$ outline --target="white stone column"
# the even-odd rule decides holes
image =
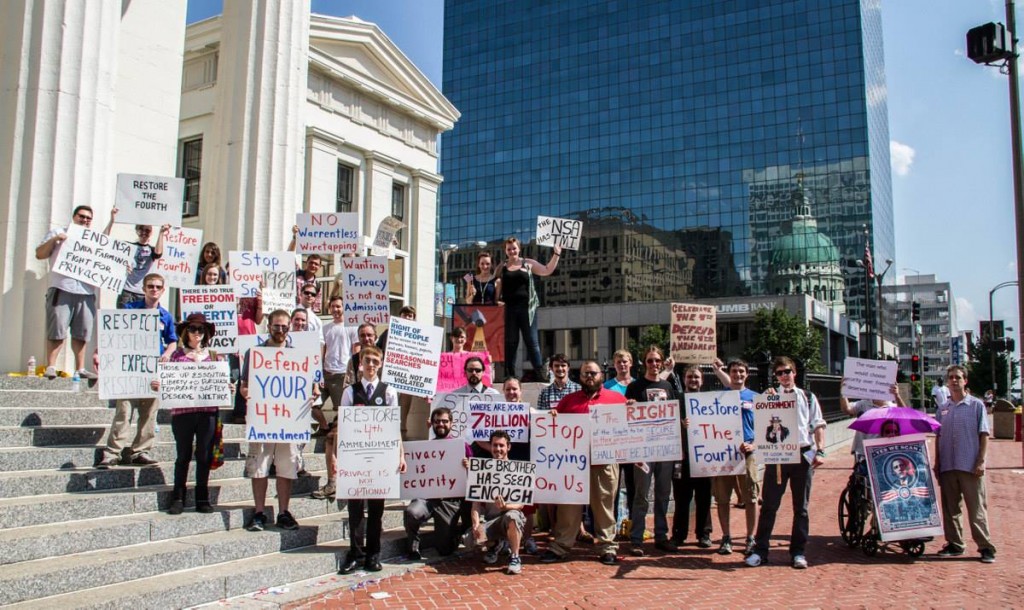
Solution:
[[[307,129],[306,149],[305,202],[304,209],[309,212],[335,212],[337,205],[337,196],[338,148],[342,142],[322,131],[314,129]]]
[[[223,12],[218,76],[214,106],[214,127],[204,138],[204,153],[211,156],[209,179],[201,194],[201,208],[211,213],[205,224],[206,239],[217,241],[224,252],[234,249],[283,249],[289,241],[295,213],[302,209],[304,193],[305,118],[308,64],[310,5],[308,0],[225,0]]]
[[[408,288],[407,301],[415,307],[419,313],[433,311],[434,298],[433,289],[435,278],[437,255],[436,230],[438,190],[443,179],[440,175],[422,170],[412,170],[411,192],[409,226],[410,273],[407,284]],[[458,281],[449,276],[449,282]]]
[[[373,236],[380,222],[391,213],[391,201],[394,178],[394,169],[398,164],[398,160],[374,151],[367,151],[365,155],[366,161],[366,169],[365,174],[366,186],[364,192],[366,198],[365,204],[362,208],[362,225],[361,230],[363,235]]]

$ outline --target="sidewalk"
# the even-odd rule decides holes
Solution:
[[[898,552],[881,552],[873,558],[846,546],[840,538],[837,523],[838,495],[845,485],[853,461],[844,448],[832,452],[826,465],[816,473],[811,506],[811,538],[807,551],[810,569],[802,571],[789,568],[785,546],[772,546],[773,564],[758,568],[746,568],[740,552],[724,557],[689,544],[677,555],[657,554],[642,558],[623,557],[617,568],[600,565],[592,548],[577,548],[568,562],[545,566],[527,555],[522,575],[510,576],[496,568],[485,568],[477,554],[440,562],[354,590],[340,590],[290,606],[297,608],[546,608],[569,607],[601,608],[850,607],[1016,607],[1024,597],[1024,554],[1012,531],[1024,525],[1020,512],[1024,502],[1024,479],[1020,442],[990,441],[988,481],[990,531],[998,550],[996,564],[983,565],[968,535],[968,553],[960,558],[939,558],[935,555],[943,543],[941,538],[927,544],[925,554],[915,561]],[[785,500],[777,522],[774,545],[785,545],[792,516]],[[744,530],[741,511],[732,510],[732,530],[740,540]],[[386,599],[371,599],[370,593],[388,593]]]

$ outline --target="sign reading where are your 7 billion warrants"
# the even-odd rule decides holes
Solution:
[[[672,303],[671,308],[671,323],[670,327],[671,345],[671,357],[676,363],[697,364],[710,364],[714,362],[717,353],[716,332],[716,311],[715,306],[677,303]]]
[[[379,499],[398,498],[401,494],[401,478],[399,472],[401,456],[401,428],[400,406],[353,406],[340,408],[338,412],[338,427],[337,476],[335,482],[338,498],[355,499]]]
[[[259,347],[250,349],[248,357],[248,394],[246,424],[246,440],[252,442],[272,442],[297,444],[309,442],[311,435],[313,392],[314,378],[321,367],[319,351],[313,352],[296,348]]]
[[[559,246],[564,249],[571,250],[578,250],[581,241],[583,222],[579,220],[574,220],[543,216],[538,216],[536,231],[536,244],[546,246]]]

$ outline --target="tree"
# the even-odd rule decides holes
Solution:
[[[670,338],[668,326],[651,325],[643,328],[638,341],[630,341],[629,346],[629,351],[634,355],[634,362],[642,363],[642,352],[652,345],[658,346],[664,353],[667,358],[670,354]]]
[[[810,327],[805,321],[781,308],[761,309],[756,313],[751,338],[744,355],[749,361],[756,362],[762,360],[765,353],[771,357],[785,355],[802,361],[807,372],[823,372],[827,370],[821,360],[822,335],[818,330]]]
[[[991,344],[980,337],[973,345],[967,366],[968,372],[968,384],[974,394],[980,397],[992,387],[991,350]],[[1018,377],[1019,363],[1010,353],[997,351],[995,355],[995,377],[996,385],[995,392],[998,397],[1008,396],[1009,388]],[[1008,380],[1007,368],[1013,377]]]

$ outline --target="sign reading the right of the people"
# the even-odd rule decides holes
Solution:
[[[670,350],[672,359],[677,363],[698,364],[710,364],[714,362],[717,351],[716,328],[716,311],[715,306],[680,303],[671,303],[670,333],[671,337]]]

